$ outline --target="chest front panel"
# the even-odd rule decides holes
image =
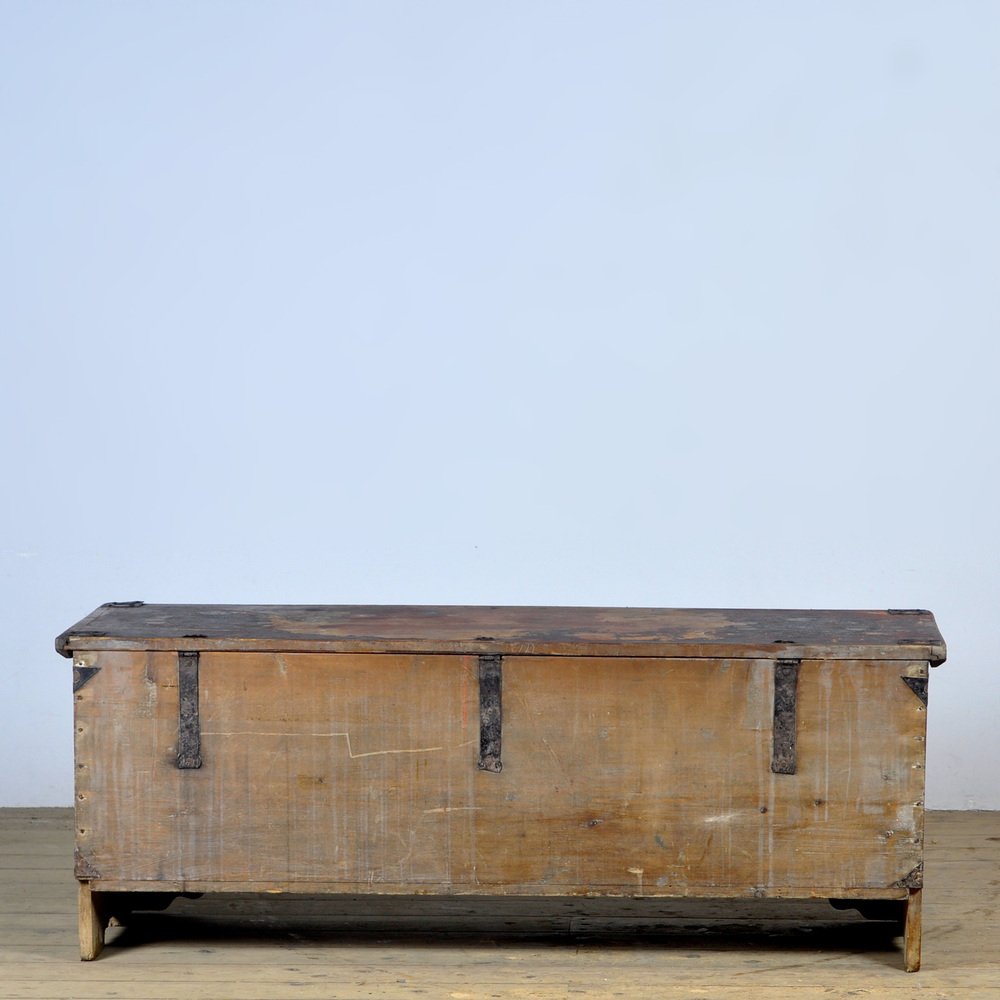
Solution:
[[[181,733],[180,658],[176,652],[103,650],[78,654],[79,666],[94,671],[76,693],[78,875],[110,881],[320,886],[356,891],[684,894],[716,887],[743,893],[892,886],[917,868],[921,856],[925,707],[909,682],[926,678],[927,662],[805,659],[798,665],[793,716],[794,773],[775,773],[775,659],[503,655],[499,660],[501,771],[481,769],[481,670],[476,655],[363,652],[202,652],[198,658],[197,722],[201,767],[176,766]]]

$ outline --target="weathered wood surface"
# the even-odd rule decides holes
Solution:
[[[107,923],[99,901],[99,894],[92,891],[86,882],[79,884],[78,903],[79,938],[81,958],[85,960],[91,960],[97,957],[103,948]]]
[[[748,610],[625,608],[412,606],[288,606],[164,605],[135,603],[128,605],[104,605],[58,637],[56,648],[66,656],[74,650],[105,649],[391,652],[776,658],[781,657],[944,661],[945,645],[930,611]]]
[[[76,693],[78,875],[100,888],[139,879],[202,888],[208,883],[281,888],[314,883],[345,892],[620,893],[636,895],[845,895],[867,889],[903,899],[905,881],[921,863],[925,707],[899,675],[926,672],[926,664],[803,661],[798,679],[797,773],[772,773],[773,662],[758,660],[686,660],[505,657],[503,663],[503,771],[479,770],[479,707],[476,656],[203,653],[200,658],[202,768],[177,770],[177,656],[169,653],[103,652],[80,654],[99,671]]]
[[[907,972],[917,972],[921,966],[922,938],[922,889],[911,889],[905,912],[904,935],[904,967]]]
[[[605,899],[475,899],[367,897],[318,899],[206,897],[196,901],[180,900],[164,913],[139,914],[127,927],[108,930],[107,961],[80,963],[76,938],[76,887],[72,875],[72,810],[0,809],[0,997],[63,1000],[68,997],[215,1000],[321,1000],[445,998],[452,1000],[561,1000],[570,995],[668,1000],[710,997],[714,1000],[858,1000],[909,1000],[916,995],[953,1000],[999,1000],[1000,991],[1000,812],[928,813],[923,970],[914,978],[899,972],[903,944],[890,925],[865,921],[852,911],[837,912],[824,903],[717,902]]]

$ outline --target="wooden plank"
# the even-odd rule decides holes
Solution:
[[[24,823],[51,827],[55,829],[64,829],[65,818],[72,817],[73,807],[4,807],[0,809],[1,828],[6,830],[15,828]]]
[[[250,900],[242,897],[223,906],[207,895],[196,901],[176,902],[164,914],[171,919],[263,921],[269,925],[296,925],[341,928],[349,926],[377,931],[378,927],[448,928],[458,933],[473,925],[483,934],[488,927],[499,933],[529,931],[541,925],[563,926],[571,930],[604,926],[628,929],[647,926],[720,928],[725,927],[824,927],[849,923],[870,923],[853,910],[836,910],[826,902],[815,901],[809,907],[792,905],[787,901],[771,906],[762,901],[741,905],[732,901],[685,900],[642,910],[608,911],[581,906],[571,909],[552,905],[554,901],[547,898],[527,907],[506,910],[497,904],[504,900],[479,900],[479,906],[455,912],[420,906],[416,897],[400,897],[396,906],[386,899],[368,900],[365,909],[316,904],[312,907],[264,905],[255,907]],[[935,923],[942,914],[956,912],[956,904],[940,900],[925,910]],[[984,925],[1000,926],[1000,914],[990,913],[980,917]],[[44,915],[24,918],[44,926]]]
[[[397,978],[372,981],[365,979],[343,986],[334,979],[329,986],[291,977],[284,983],[270,987],[255,981],[185,985],[185,996],[191,1000],[287,1000],[289,994],[309,1000],[356,1000],[360,996],[369,996],[373,987],[386,999],[433,995],[459,1000],[495,1000],[500,997],[516,1000],[563,1000],[576,994],[589,994],[596,984],[585,979],[572,979],[561,985],[538,985],[528,982],[512,987],[506,983],[478,984],[463,976],[459,985],[451,979],[410,981],[404,974],[407,970],[397,970]],[[673,986],[652,982],[642,982],[600,995],[672,1000],[679,998],[690,1000],[692,994],[689,986]],[[2,995],[11,1000],[65,1000],[68,983],[64,980],[45,984],[14,984]],[[840,989],[796,986],[793,995],[801,1000],[856,1000],[859,991],[845,986]],[[759,984],[735,987],[712,986],[711,1000],[744,1000],[748,997],[763,997]],[[79,984],[73,982],[74,1000],[106,1000],[106,984]],[[144,985],[139,995],[146,1000],[176,1000],[175,985]],[[864,995],[912,1000],[913,993],[902,988],[888,987],[877,992],[869,990]],[[1000,995],[1000,988],[986,986],[962,994],[976,1000],[992,1000]]]
[[[922,922],[922,889],[911,889],[905,913],[904,950],[904,968],[908,973],[917,972],[921,966]]]
[[[80,883],[78,891],[78,922],[80,953],[81,959],[88,961],[97,958],[104,946],[105,918],[96,894],[92,892],[86,883]]]
[[[216,882],[288,890],[304,884],[350,892],[610,893],[640,895],[850,895],[853,890],[888,895],[921,861],[924,707],[893,671],[878,661],[802,662],[798,690],[798,768],[794,776],[771,772],[772,662],[723,659],[713,668],[692,660],[565,658],[554,671],[543,658],[504,657],[504,768],[500,775],[479,770],[477,658],[450,656],[207,653],[200,656],[202,769],[182,772],[175,767],[178,709],[176,656],[164,653],[102,653],[98,675],[76,694],[78,843],[83,875],[108,890],[150,879],[199,892]]]
[[[249,892],[264,893],[277,896],[316,892],[333,895],[365,892],[367,897],[393,898],[427,894],[427,888],[409,883],[380,883],[377,890],[367,883],[325,882],[315,880],[290,882],[223,882],[212,880],[167,881],[98,879],[91,882],[103,892],[149,892],[241,894]],[[905,900],[907,891],[894,888],[819,886],[806,888],[778,886],[749,889],[741,896],[747,899],[811,900],[835,898],[881,900]],[[449,895],[462,899],[484,896],[495,898],[561,898],[567,895],[565,884],[542,886],[533,883],[515,884],[481,883],[472,888],[452,891]],[[603,898],[639,898],[649,900],[715,899],[733,897],[733,893],[723,885],[713,886],[689,886],[646,893],[640,896],[626,888],[618,892],[600,891]],[[587,898],[587,894],[581,893],[579,898]]]
[[[630,943],[619,938],[540,945],[494,939],[475,943],[394,938],[389,946],[372,940],[306,943],[285,939],[272,944],[260,930],[206,938],[190,933],[173,945],[135,940],[127,944],[127,931],[110,940],[104,959],[82,966],[72,949],[51,950],[31,961],[13,958],[0,967],[12,982],[61,984],[61,997],[76,996],[73,984],[120,984],[121,996],[145,996],[150,984],[210,989],[222,982],[256,982],[260,991],[304,981],[326,986],[332,996],[358,996],[358,985],[373,989],[403,980],[413,988],[459,988],[493,986],[504,992],[527,987],[564,987],[573,982],[602,996],[611,988],[635,988],[667,982],[711,993],[738,981],[751,997],[793,995],[821,974],[826,990],[855,989],[862,980],[869,996],[894,995],[901,981],[913,984],[901,996],[913,997],[917,990],[936,997],[962,990],[988,989],[997,984],[998,964],[963,952],[952,958],[945,945],[931,952],[919,977],[907,977],[899,970],[895,943],[878,935],[815,939],[814,933],[768,938],[758,935],[698,936],[646,939]],[[982,935],[975,936],[980,947],[994,943]]]
[[[50,880],[55,872],[49,867],[30,867],[5,869],[3,873],[3,880],[8,887],[27,886],[34,886],[39,884],[40,880]],[[65,859],[62,859],[58,870],[59,880],[63,891],[70,891],[75,893],[75,883],[71,868],[66,866]],[[44,857],[38,863],[44,865]]]
[[[702,997],[705,991],[692,993],[691,985],[664,987],[662,978],[669,973],[665,969],[660,978],[650,977],[634,983],[618,981],[616,989],[606,992],[608,984],[592,974],[568,978],[561,984],[539,984],[528,978],[512,986],[504,980],[483,984],[464,976],[456,991],[456,983],[450,979],[412,981],[405,977],[406,969],[396,971],[396,978],[389,975],[380,983],[378,995],[387,997],[448,996],[454,1000],[496,1000],[501,997],[528,1000],[561,1000],[578,995],[651,998],[649,1000]],[[792,995],[809,1000],[856,1000],[859,990],[846,985],[837,989],[804,987],[796,983]],[[768,987],[756,983],[739,988],[712,985],[710,996],[715,1000],[767,997]],[[206,992],[200,989],[190,995],[196,1000],[200,997],[226,999],[230,997],[270,997],[281,1000],[288,996],[287,987],[273,987],[267,992],[242,993],[237,992],[212,993],[213,984]],[[985,984],[955,995],[982,1000],[993,1000],[1000,995],[1000,988]],[[331,996],[320,985],[293,979],[302,986],[293,995],[320,998]],[[893,986],[883,986],[869,994],[904,1000],[912,1000],[914,994]],[[363,978],[335,995],[346,1000],[356,1000],[359,991],[366,988],[369,981]],[[804,956],[789,956],[795,964]],[[162,994],[147,994],[142,996],[154,998]],[[787,988],[787,980],[780,988]]]
[[[71,849],[72,843],[68,838],[64,838],[62,843],[55,843],[49,844],[41,842],[36,853],[26,853],[0,852],[0,869],[26,869],[37,868],[44,863],[44,859],[51,857],[54,865],[58,866],[60,862],[65,862],[69,853],[67,848]]]
[[[150,605],[102,607],[57,638],[57,649],[66,656],[75,650],[222,650],[564,655],[870,659],[942,661],[947,652],[931,612],[734,610],[699,609],[413,606]]]
[[[34,942],[22,947],[31,957],[20,957],[17,947],[5,948],[1,972],[19,966],[26,979],[56,979],[174,982],[182,978],[209,982],[250,977],[266,982],[278,972],[312,968],[328,982],[377,981],[391,973],[415,980],[515,984],[529,975],[537,983],[560,983],[576,977],[625,985],[655,978],[712,989],[747,976],[747,986],[793,989],[821,974],[830,987],[864,982],[872,990],[909,980],[912,991],[929,991],[998,984],[999,964],[965,950],[953,957],[945,944],[930,948],[919,977],[904,975],[900,961],[900,940],[860,927],[850,933],[784,932],[774,935],[737,930],[710,934],[605,935],[573,936],[541,932],[525,940],[495,935],[472,939],[416,936],[390,933],[298,938],[263,928],[233,927],[226,935],[200,925],[185,932],[178,930],[170,944],[130,934],[129,929],[110,931],[103,957],[80,972],[81,964],[74,947],[40,948]],[[981,947],[994,947],[997,938],[980,934],[975,938]]]

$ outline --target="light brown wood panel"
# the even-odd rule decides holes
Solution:
[[[453,847],[443,829],[460,841],[462,826],[449,823],[453,800],[469,801],[469,785],[477,779],[478,715],[475,658],[454,656],[269,654],[204,654],[200,665],[202,769],[178,771],[174,762],[178,706],[175,657],[171,654],[113,653],[100,656],[101,671],[77,694],[77,754],[79,771],[78,842],[88,870],[107,878],[172,880],[372,882],[390,877],[415,884],[445,885],[470,880],[471,850],[467,842]]]
[[[457,655],[209,652],[200,657],[202,769],[178,770],[175,765],[178,704],[175,653],[103,652],[84,654],[100,671],[76,693],[79,875],[101,881],[208,882],[341,885],[345,891],[598,892],[697,895],[713,890],[807,895],[824,887],[888,889],[918,864],[921,854],[924,710],[899,675],[927,665],[868,661],[804,661],[800,670],[797,774],[770,773],[773,661],[506,656],[503,663],[503,772],[479,771],[477,658]]]
[[[801,667],[798,698],[798,772],[793,775],[771,773],[773,662],[754,660],[561,659],[557,665],[539,658],[510,657],[504,660],[504,772],[488,786],[490,804],[476,813],[478,877],[488,883],[500,880],[511,865],[528,865],[526,881],[623,890],[640,894],[683,892],[689,887],[726,886],[743,888],[889,886],[919,864],[922,816],[923,706],[899,678],[901,670],[877,662],[805,661]]]

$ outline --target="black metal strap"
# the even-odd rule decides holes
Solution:
[[[100,668],[95,666],[78,666],[74,665],[73,672],[73,693],[77,692],[100,671]]]
[[[482,655],[478,657],[480,708],[480,751],[478,767],[483,770],[498,773],[502,770],[501,751],[502,719],[502,657],[498,655]]]
[[[797,687],[800,664],[800,660],[795,660],[776,660],[774,670],[774,696],[773,739],[771,771],[780,774],[796,774],[796,750]]]
[[[916,677],[902,676],[901,679],[913,692],[925,706],[928,704],[928,677]]]
[[[178,652],[179,716],[176,765],[180,769],[199,769],[202,765],[200,742],[199,695],[199,652]]]

